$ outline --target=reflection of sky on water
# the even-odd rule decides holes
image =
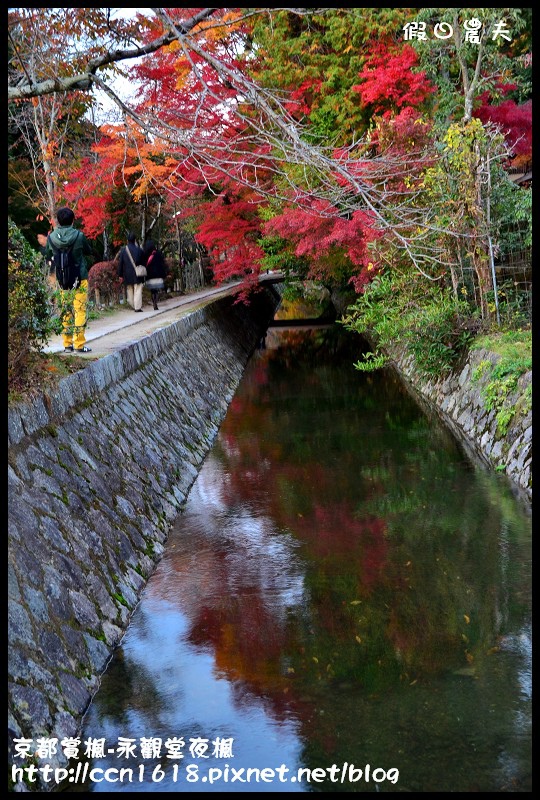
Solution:
[[[241,758],[242,765],[260,769],[284,765],[296,770],[301,744],[297,735],[297,724],[292,714],[277,721],[262,698],[244,690],[240,703],[234,680],[218,668],[211,642],[201,646],[188,641],[194,615],[199,612],[201,603],[210,604],[248,592],[251,584],[271,611],[274,624],[283,625],[290,606],[302,606],[303,574],[295,563],[294,543],[289,535],[276,536],[271,521],[265,517],[254,518],[247,506],[231,511],[223,500],[224,474],[222,467],[210,456],[206,460],[190,495],[181,523],[189,527],[189,538],[171,533],[164,558],[147,586],[144,603],[136,611],[122,645],[124,662],[135,664],[146,676],[158,698],[158,713],[152,724],[146,715],[134,709],[129,710],[125,736],[137,737],[182,735],[186,741],[185,758],[180,764],[197,763],[202,771],[210,766],[223,767],[226,760],[212,758],[193,761],[187,748],[191,737],[216,738],[233,738],[233,753]],[[113,741],[118,735],[118,727],[104,718],[91,724],[91,712],[86,735],[107,736]],[[248,791],[250,786],[236,782],[229,787],[221,781],[219,791]],[[226,569],[216,569],[215,550],[225,555]],[[257,783],[257,791],[274,791],[275,785]],[[203,784],[190,783],[188,791],[204,791]],[[287,791],[304,791],[299,784],[290,784]],[[96,784],[92,791],[106,791],[106,784]],[[180,790],[181,783],[171,784],[169,791]],[[145,791],[136,784],[131,784],[134,791]],[[100,733],[91,733],[97,723]]]
[[[214,543],[219,541],[219,548],[226,551],[227,567],[224,571],[227,583],[216,586],[215,591],[219,593],[234,593],[253,584],[275,611],[292,606],[301,606],[304,592],[302,567],[295,552],[301,545],[286,532],[279,535],[272,520],[252,509],[248,503],[236,504],[232,510],[222,498],[226,490],[226,477],[222,466],[210,455],[206,460],[191,493],[179,523],[190,527],[190,553],[199,553],[203,549],[213,550]],[[200,581],[212,581],[212,574],[207,574],[211,566],[198,558],[196,563],[189,562],[190,568],[198,571]],[[178,536],[174,543],[177,556],[174,571],[182,570],[178,560],[178,550],[184,546]]]
[[[184,759],[177,762],[180,766],[180,775],[187,764],[196,763],[202,774],[212,767],[224,768],[226,763],[239,766],[234,758],[240,756],[242,765],[257,768],[276,767],[284,763],[291,769],[296,769],[300,745],[296,731],[296,722],[291,718],[277,722],[265,710],[263,700],[252,696],[239,706],[232,682],[216,674],[213,654],[189,645],[184,639],[190,627],[188,618],[169,602],[153,598],[147,601],[143,612],[138,614],[126,636],[123,646],[125,660],[143,667],[159,697],[157,717],[151,721],[145,714],[131,708],[121,734],[117,722],[107,719],[89,719],[85,736],[105,736],[108,741],[115,742],[119,734],[135,738],[157,736],[165,740],[171,736],[182,736],[186,742]],[[217,737],[233,739],[233,758],[191,758],[188,740],[199,736],[214,741]],[[125,786],[115,785],[115,791],[158,791],[157,785],[144,789],[145,784],[133,783]],[[250,786],[236,782],[229,787],[221,781],[218,791],[248,791]],[[165,791],[181,791],[182,784],[166,777],[161,785]],[[107,758],[107,766],[133,766],[135,762],[114,759]],[[206,784],[190,783],[183,791],[205,791]],[[104,783],[92,786],[92,791],[110,791],[111,786]],[[274,791],[272,784],[257,784],[257,791]],[[149,771],[158,761],[137,760],[136,764],[145,763]],[[288,791],[304,791],[291,785]],[[154,657],[159,651],[159,663]],[[97,765],[105,767],[100,760]]]
[[[516,635],[503,637],[501,645],[503,649],[517,654],[520,656],[519,662],[522,666],[517,673],[519,683],[523,696],[529,699],[532,698],[532,633],[530,625]]]
[[[246,736],[253,740],[249,746],[255,756],[258,750],[257,741],[264,750],[264,761],[268,762],[268,743],[276,739],[274,722],[259,713],[263,710],[262,703],[254,698],[240,712],[234,700],[230,682],[216,675],[213,655],[184,641],[189,628],[189,621],[178,609],[165,601],[152,600],[146,605],[143,617],[137,621],[137,628],[124,645],[125,655],[128,660],[131,656],[150,673],[161,699],[160,723],[166,731],[180,731],[185,737],[199,735],[208,738]],[[284,727],[280,725],[279,737],[289,739],[289,748],[294,742],[294,725],[290,722]],[[155,648],[159,648],[160,659],[159,666],[155,663]]]

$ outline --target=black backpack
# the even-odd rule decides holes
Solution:
[[[56,275],[57,280],[62,290],[69,290],[77,287],[80,281],[80,271],[79,267],[75,262],[73,254],[73,248],[79,237],[80,231],[77,231],[77,235],[70,246],[62,249],[55,246],[49,236],[49,242],[52,249]]]

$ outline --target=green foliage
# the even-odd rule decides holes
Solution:
[[[527,330],[520,330],[501,332],[492,332],[481,336],[476,339],[471,349],[485,349],[498,354],[505,363],[519,364],[521,372],[523,367],[530,370],[532,362],[532,333],[530,328]]]
[[[375,340],[378,348],[383,351],[370,354],[354,366],[365,371],[375,370],[386,363],[384,351],[390,351],[395,344],[404,346],[408,354],[413,356],[419,373],[429,376],[437,376],[452,369],[473,338],[473,326],[468,305],[463,301],[456,301],[450,290],[431,284],[413,271],[400,272],[396,270],[378,275],[356,303],[351,306],[342,321],[347,329],[366,334]]]
[[[479,119],[473,119],[466,123],[454,123],[448,127],[438,146],[440,156],[436,163],[426,170],[423,185],[427,201],[436,207],[439,225],[444,228],[469,234],[473,226],[477,225],[480,219],[484,222],[484,214],[479,203],[478,170],[482,163],[493,171],[493,159],[503,155],[503,136],[487,130]]]
[[[467,305],[463,302],[457,304],[449,292],[443,293],[438,297],[434,295],[431,303],[426,303],[425,307],[414,315],[412,328],[407,332],[407,342],[409,350],[414,355],[417,367],[422,373],[434,376],[452,369],[475,335],[471,329]]]
[[[411,44],[416,50],[420,58],[420,64],[437,87],[437,106],[435,110],[435,124],[443,130],[448,126],[448,121],[462,118],[464,109],[464,95],[462,83],[466,73],[469,88],[473,80],[478,57],[478,45],[464,41],[463,33],[459,50],[453,37],[444,42],[432,35],[433,26],[438,23],[446,23],[455,26],[455,15],[462,33],[464,20],[478,18],[482,23],[484,31],[484,44],[481,67],[481,78],[477,85],[477,96],[486,90],[497,92],[502,75],[511,76],[511,82],[517,85],[518,99],[527,98],[530,81],[530,69],[524,67],[516,56],[532,51],[532,27],[530,23],[531,10],[518,8],[483,8],[467,9],[445,8],[422,8],[417,10],[416,20],[425,22],[429,33],[425,40],[412,39]],[[495,25],[502,19],[506,20],[511,42],[499,37],[494,40],[492,34]]]
[[[309,281],[288,281],[284,286],[279,310],[277,315],[279,319],[318,318],[326,315],[330,316],[334,310],[327,291],[320,283]]]
[[[266,87],[278,87],[293,94],[298,106],[295,114],[299,119],[309,120],[306,136],[310,141],[328,144],[344,145],[364,134],[369,125],[371,112],[358,101],[358,95],[352,88],[358,81],[358,76],[364,66],[366,57],[372,53],[374,41],[392,40],[406,21],[414,18],[414,9],[378,8],[335,8],[311,17],[302,17],[287,10],[274,11],[271,15],[257,15],[254,20],[253,39],[256,43],[258,58],[253,69],[254,76]]]
[[[501,258],[516,249],[532,248],[532,189],[517,186],[506,177],[506,180],[500,180],[501,175],[499,173],[494,184],[495,211],[501,210],[498,216],[499,227],[498,242]]]
[[[532,336],[530,331],[514,331],[482,337],[475,342],[474,349],[484,347],[497,354],[500,358],[493,364],[485,359],[481,361],[471,376],[474,382],[484,381],[481,391],[487,411],[495,410],[498,427],[501,435],[505,435],[512,420],[518,411],[524,415],[531,409],[532,389],[530,385],[515,402],[510,402],[509,396],[517,389],[519,377],[532,369]]]
[[[489,261],[490,244],[501,258],[516,246],[516,239],[523,240],[530,210],[527,193],[512,183],[498,162],[507,154],[502,134],[491,126],[485,126],[476,118],[464,123],[451,123],[439,144],[440,158],[425,171],[422,185],[425,193],[425,202],[434,209],[433,224],[441,232],[435,235],[452,265],[453,281],[456,285],[467,272],[474,278],[474,287],[461,286],[461,292],[475,288],[468,296],[475,297],[482,316],[487,321],[496,311],[493,282]],[[519,222],[515,214],[518,206],[520,217]]]
[[[372,352],[369,352],[362,355],[362,360],[354,363],[355,368],[361,371],[366,371],[364,372],[372,371],[384,367],[388,362],[388,357],[383,354],[376,355]]]
[[[278,236],[270,236],[261,238],[257,242],[264,252],[264,256],[261,260],[261,272],[268,271],[282,271],[286,276],[293,275],[300,278],[308,274],[308,261],[297,256],[292,251],[290,245]]]
[[[532,247],[532,189],[528,188],[520,189],[516,197],[514,197],[515,219],[518,223],[524,223],[526,234],[524,240],[525,247]]]
[[[289,283],[285,283],[282,295],[281,307],[285,304],[290,302],[291,303],[302,300],[304,295],[302,282],[296,282]]]
[[[492,163],[492,183],[491,210],[494,229],[502,255],[521,245],[525,247],[532,247],[532,189],[524,188],[511,181],[503,168],[497,163]]]
[[[501,329],[516,330],[527,328],[530,323],[530,309],[529,305],[530,299],[528,294],[524,291],[523,286],[514,282],[514,280],[509,279],[497,285],[497,300],[499,311],[500,325]],[[490,291],[486,295],[487,300],[490,311],[493,313],[496,308],[494,291]]]
[[[12,220],[8,218],[8,390],[15,389],[24,383],[26,373],[33,365],[35,353],[47,343],[51,335],[60,331],[61,325],[53,304],[53,291],[47,279],[48,270],[44,263],[43,257],[33,249]]]

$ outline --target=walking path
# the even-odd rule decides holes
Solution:
[[[110,354],[151,334],[175,322],[187,313],[213,300],[233,293],[243,283],[239,280],[220,287],[209,287],[200,291],[188,294],[159,300],[157,311],[148,303],[143,306],[143,313],[137,313],[126,304],[110,312],[95,320],[91,319],[87,323],[86,334],[87,346],[91,348],[91,352],[87,354],[74,354],[77,357],[90,359]],[[63,353],[64,349],[62,335],[54,335],[43,350],[49,353]],[[276,279],[277,274],[261,276],[260,281]]]

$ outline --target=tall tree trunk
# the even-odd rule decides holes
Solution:
[[[179,289],[183,295],[185,291],[184,266],[184,261],[182,244],[182,240],[176,209],[176,204],[173,204],[173,216],[175,223],[178,258],[179,270],[179,280],[180,284]]]

